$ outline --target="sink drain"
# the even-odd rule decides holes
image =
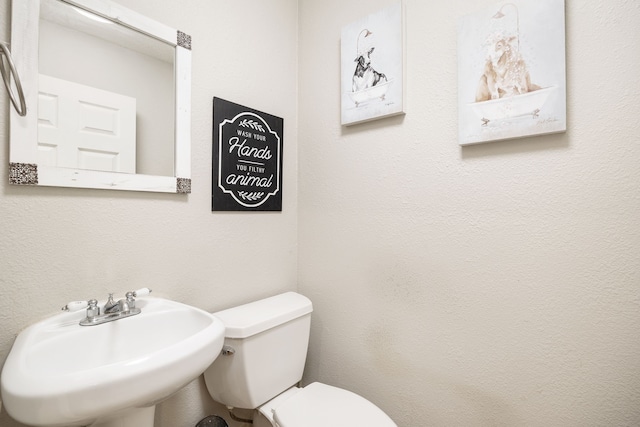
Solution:
[[[228,425],[224,419],[216,415],[212,415],[205,418],[198,422],[195,427],[228,427]]]

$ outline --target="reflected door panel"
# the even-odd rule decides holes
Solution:
[[[136,173],[136,99],[134,98],[40,74],[39,80],[38,133],[38,162],[43,165],[117,172]]]

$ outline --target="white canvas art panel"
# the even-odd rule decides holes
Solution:
[[[358,123],[404,113],[404,24],[402,3],[400,2],[343,27],[341,34],[341,125],[352,125]]]
[[[566,131],[565,15],[565,0],[517,0],[492,7],[458,19],[458,82],[459,144],[464,145]]]

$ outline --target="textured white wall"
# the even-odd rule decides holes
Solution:
[[[458,0],[446,2],[406,0],[407,32],[407,115],[348,128],[340,127],[339,40],[341,27],[391,4],[391,0],[299,0],[300,53],[299,64],[299,290],[314,301],[311,346],[305,381],[319,380],[354,390],[376,402],[402,426],[628,426],[640,424],[640,230],[640,153],[638,115],[640,108],[640,3],[633,1],[567,1],[568,132],[562,134],[464,147],[457,145],[457,96],[456,29],[458,17],[498,3],[493,0]]]
[[[0,297],[0,366],[5,359],[18,332],[40,318],[56,313],[67,301],[95,297],[104,298],[109,291],[121,292],[143,286],[150,286],[156,295],[168,297],[212,311],[296,288],[297,224],[297,6],[296,0],[232,1],[117,0],[123,5],[191,35],[193,39],[192,112],[192,165],[193,191],[190,196],[93,190],[19,187],[8,185],[9,146],[8,99],[2,87],[0,96]],[[284,118],[284,172],[282,213],[214,213],[210,212],[211,176],[212,96],[219,96]],[[223,412],[213,406],[200,379],[158,407],[156,427],[192,426],[207,414]],[[10,0],[0,0],[0,40],[10,40]],[[0,427],[18,427],[3,410],[0,416]],[[79,351],[85,351],[89,343],[79,343]]]

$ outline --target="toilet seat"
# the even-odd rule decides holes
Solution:
[[[387,427],[397,427],[395,423],[378,407],[366,399],[352,392],[324,384],[316,382],[301,389],[273,409],[274,421],[278,427],[343,427],[364,426]]]

